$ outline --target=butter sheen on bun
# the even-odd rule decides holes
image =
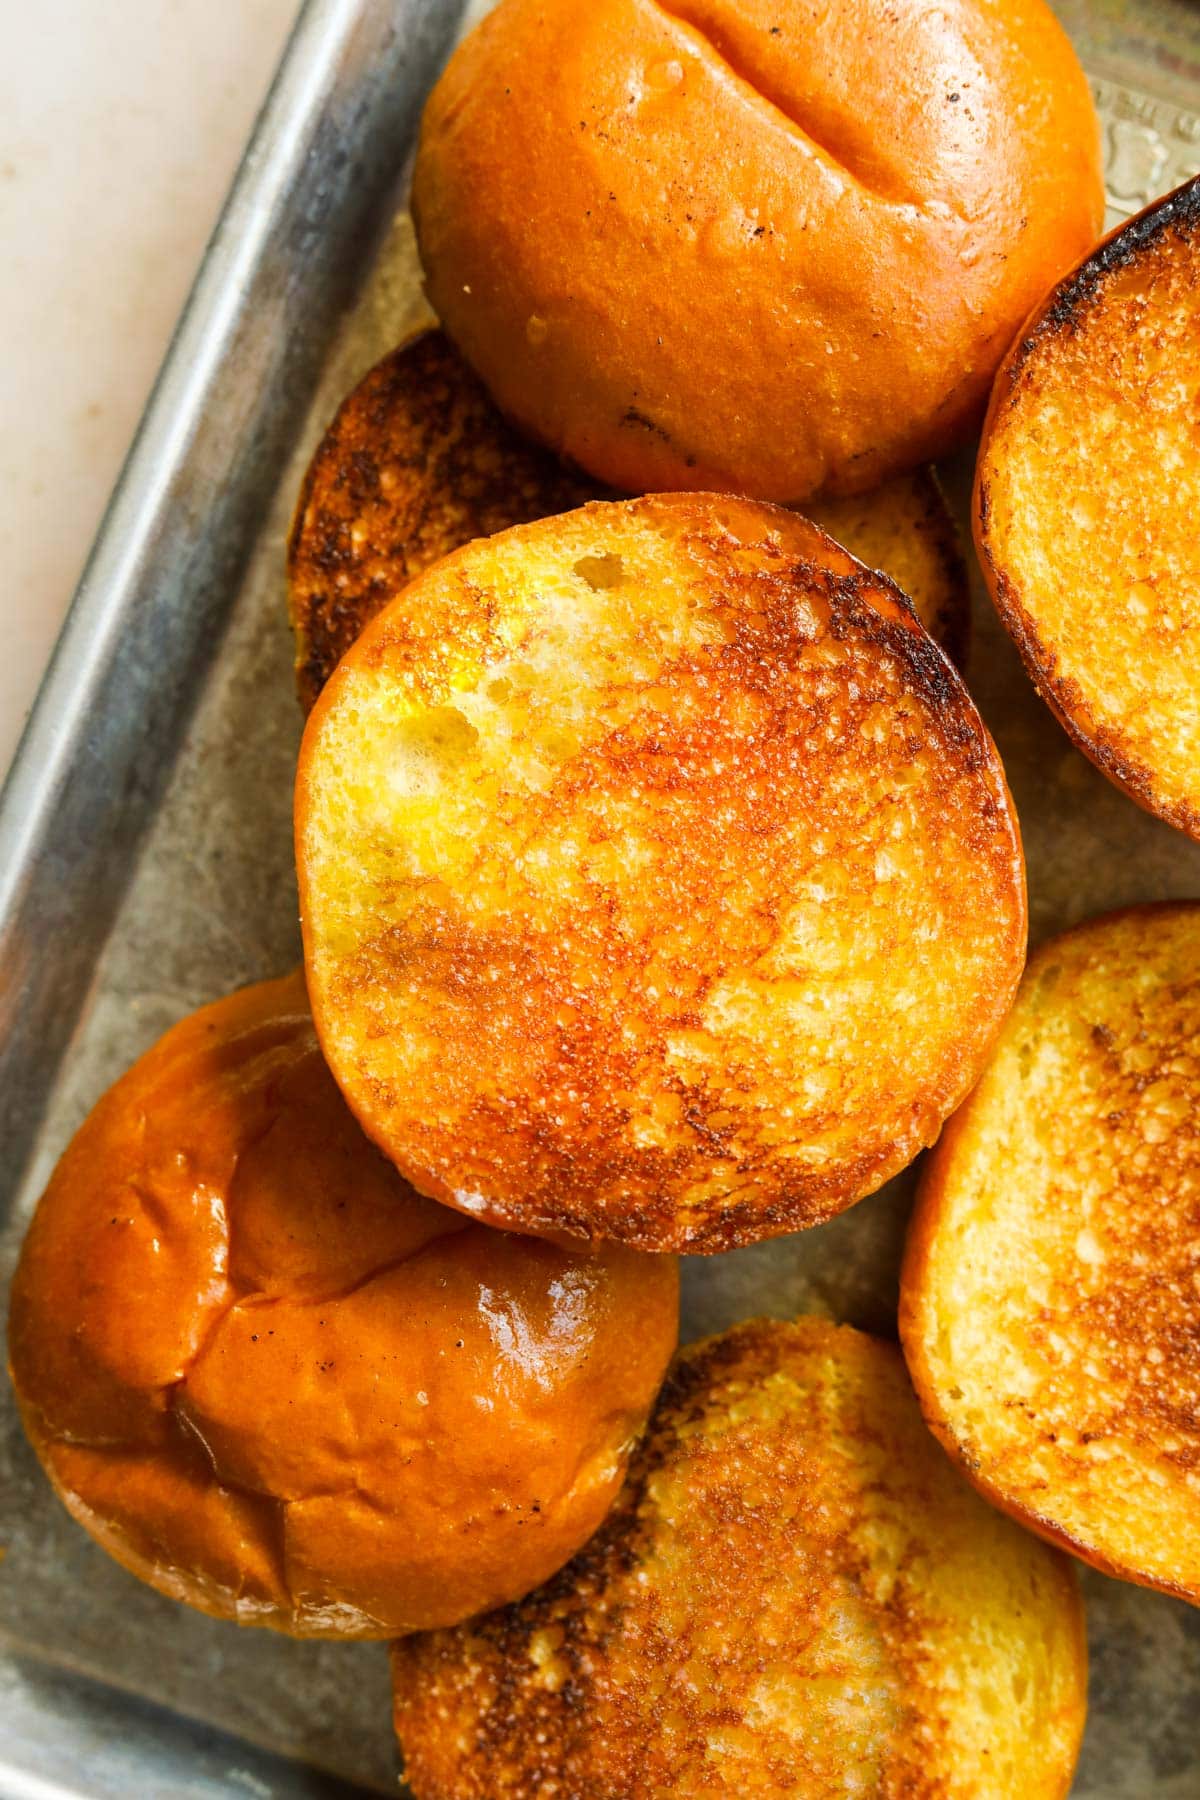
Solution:
[[[724,496],[673,494],[592,505],[477,541],[430,567],[378,615],[339,664],[309,716],[296,775],[296,850],[308,980],[318,1032],[336,1078],[365,1129],[420,1191],[504,1228],[620,1240],[638,1249],[715,1252],[821,1222],[877,1187],[918,1154],[969,1089],[1011,1000],[1025,955],[1025,891],[1019,832],[997,753],[960,680],[898,591],[794,512]]]
[[[1067,38],[1043,0],[843,1],[820,5],[798,0],[504,0],[461,45],[427,102],[414,177],[413,209],[429,298],[442,323],[509,417],[599,479],[626,491],[717,488],[795,504],[818,492],[865,491],[890,474],[946,452],[978,425],[996,367],[1029,309],[1094,244],[1104,218],[1099,131],[1086,80]]]
[[[457,1620],[523,1594],[571,1556],[605,1517],[676,1341],[677,1266],[614,1249],[594,1258],[488,1230],[415,1194],[360,1133],[320,1056],[300,975],[239,991],[182,1021],[103,1097],[65,1152],[34,1217],[14,1283],[10,1321],[10,1366],[29,1438],[66,1507],[119,1562],[163,1592],[215,1615],[307,1637],[380,1638]]]

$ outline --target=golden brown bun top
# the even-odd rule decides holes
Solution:
[[[393,351],[368,373],[343,403],[313,458],[298,503],[288,549],[289,602],[296,639],[297,683],[302,703],[308,710],[350,644],[405,584],[439,558],[475,539],[606,496],[603,489],[519,435],[503,418],[470,368],[442,332],[423,330]],[[807,509],[817,523],[863,562],[888,574],[908,595],[924,625],[961,667],[969,624],[969,597],[957,532],[932,468],[894,478],[869,496],[820,502]]]
[[[1069,1565],[979,1501],[926,1434],[896,1349],[853,1331],[810,1318],[792,1325],[755,1321],[682,1353],[616,1507],[600,1533],[561,1575],[523,1603],[457,1631],[411,1640],[395,1649],[396,1723],[417,1800],[519,1800],[548,1793],[583,1800],[651,1800],[651,1796],[902,1795],[921,1800],[1046,1800],[1066,1794],[1082,1730],[1087,1680],[1081,1607]]]
[[[1195,523],[1200,496],[1194,396],[1200,386],[1200,181],[1198,177],[1121,228],[1051,295],[1014,348],[998,378],[978,467],[976,532],[981,560],[999,610],[1040,690],[1079,747],[1139,804],[1200,838],[1200,551]]]
[[[880,1184],[929,1141],[970,1084],[1014,990],[1024,955],[1024,884],[1018,833],[996,751],[958,678],[894,589],[793,513],[725,497],[676,495],[592,506],[472,545],[427,571],[369,626],[325,688],[305,731],[297,782],[297,853],[310,990],[325,1053],[362,1124],[421,1190],[512,1228],[616,1238],[643,1248],[716,1250],[820,1221]]]
[[[1033,959],[983,1079],[947,1129],[927,1168],[905,1256],[901,1329],[919,1396],[932,1426],[991,1498],[1104,1569],[1200,1601],[1200,1370],[1195,1353],[1200,1311],[1200,904],[1139,907],[1090,921],[1043,946]]]
[[[599,478],[622,490],[727,488],[786,503],[826,491],[859,491],[942,452],[977,424],[998,361],[1031,306],[1095,242],[1103,217],[1099,132],[1085,76],[1044,0],[840,1],[782,0],[503,0],[458,49],[426,105],[414,179],[413,210],[432,307],[507,414]]]
[[[183,1020],[104,1096],[64,1153],[31,1225],[13,1288],[9,1343],[14,1380],[28,1432],[69,1507],[120,1560],[158,1587],[213,1612],[306,1635],[381,1636],[455,1618],[519,1594],[559,1566],[600,1522],[675,1342],[677,1312],[675,1268],[614,1251],[594,1259],[487,1230],[414,1193],[360,1133],[319,1054],[300,975],[239,992]]]
[[[388,355],[365,376],[340,408],[311,463],[298,503],[288,551],[289,597],[297,644],[297,681],[302,703],[309,708],[334,667],[365,625],[409,580],[442,556],[468,542],[524,521],[564,511],[602,494],[596,482],[574,474],[549,453],[524,439],[505,422],[474,373],[440,331],[422,331]]]

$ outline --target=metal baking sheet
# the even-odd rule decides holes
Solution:
[[[291,774],[299,734],[282,581],[284,539],[299,478],[322,426],[349,385],[424,313],[410,227],[401,212],[380,246],[377,233],[402,199],[400,177],[423,95],[465,13],[456,0],[309,0],[299,23],[107,519],[0,809],[0,1269],[6,1280],[29,1212],[57,1154],[98,1093],[176,1017],[237,984],[284,970],[299,956],[290,838]],[[396,1791],[384,1648],[303,1645],[207,1620],[155,1595],[118,1569],[66,1518],[41,1478],[5,1391],[0,1396],[0,1796],[282,1796]],[[1034,940],[1092,912],[1131,900],[1200,894],[1200,848],[1137,810],[1076,754],[1037,699],[979,590],[969,682],[1001,748],[1025,832]],[[1093,1703],[1075,1794],[1082,1800],[1192,1800],[1200,1794],[1200,1612],[1088,1573]],[[1182,0],[1061,0],[1059,10],[1092,73],[1104,123],[1113,221],[1200,168],[1200,10]],[[821,1310],[882,1332],[893,1328],[897,1255],[911,1190],[911,1174],[821,1230],[685,1267],[685,1337],[751,1314]],[[970,458],[945,471],[965,519]]]

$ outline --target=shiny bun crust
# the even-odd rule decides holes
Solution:
[[[1018,831],[996,750],[957,676],[895,589],[794,513],[727,497],[676,494],[591,506],[478,541],[435,565],[397,596],[342,660],[309,717],[296,776],[296,844],[309,988],[325,1054],[362,1125],[420,1190],[502,1227],[621,1240],[638,1249],[717,1251],[820,1222],[880,1185],[928,1143],[971,1084],[1013,994],[1025,953],[1024,873]]]
[[[1104,218],[1099,133],[1086,79],[1044,0],[840,1],[821,8],[796,0],[502,0],[454,55],[426,106],[412,200],[429,297],[439,317],[506,414],[598,478],[624,490],[727,488],[787,503],[821,492],[861,491],[960,442],[978,422],[998,362],[1031,306],[1094,244]]]
[[[907,1800],[1060,1800],[1069,1788],[1086,1710],[1086,1657],[1081,1602],[1069,1564],[981,1502],[928,1437],[895,1347],[816,1318],[790,1324],[753,1321],[681,1354],[613,1514],[576,1560],[525,1601],[458,1630],[410,1639],[393,1652],[397,1723],[409,1786],[419,1800],[530,1800],[547,1795],[598,1800],[747,1797],[907,1796]]]
[[[603,1520],[672,1350],[678,1325],[676,1265],[614,1250],[595,1258],[486,1230],[412,1192],[356,1127],[320,1056],[299,975],[242,991],[182,1021],[104,1096],[67,1149],[34,1216],[14,1284],[10,1320],[10,1366],[29,1437],[67,1508],[119,1562],[165,1593],[213,1614],[309,1637],[385,1637],[458,1619],[518,1596],[560,1566]]]

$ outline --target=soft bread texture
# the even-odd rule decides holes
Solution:
[[[1200,1374],[1195,1347],[1200,1324],[1200,1127],[1200,905],[1140,907],[1087,922],[1044,946],[1034,958],[983,1079],[948,1127],[927,1165],[911,1229],[902,1278],[901,1335],[921,1404],[934,1431],[990,1499],[1107,1572],[1200,1602]]]
[[[330,680],[308,721],[297,776],[297,858],[309,984],[318,1030],[338,1082],[366,1129],[420,1190],[499,1225],[623,1240],[640,1248],[718,1250],[821,1221],[875,1188],[916,1155],[970,1086],[1014,991],[1024,954],[1024,878],[1017,827],[996,752],[960,681],[897,592],[796,515],[729,497],[663,496],[593,506],[474,544],[425,572],[369,627]]]
[[[605,496],[601,488],[518,435],[502,417],[465,361],[441,331],[422,331],[373,368],[343,404],[312,460],[297,507],[288,552],[289,595],[300,700],[308,710],[339,660],[365,627],[407,582],[435,561],[477,538]],[[807,514],[859,560],[888,574],[911,600],[920,620],[961,667],[969,624],[969,594],[956,528],[932,468],[894,478],[868,496],[813,503]]]
[[[1097,240],[1104,214],[1099,132],[1086,80],[1061,29],[1043,0],[895,0],[670,0],[504,0],[459,47],[426,105],[414,176],[413,212],[432,308],[509,417],[598,478],[623,491],[718,488],[796,504],[820,491],[857,492],[946,451],[978,425],[997,364],[1029,309]]]
[[[9,1332],[12,1378],[30,1439],[67,1508],[119,1562],[163,1592],[213,1614],[309,1637],[381,1637],[459,1619],[522,1593],[563,1564],[604,1518],[676,1341],[678,1271],[669,1259],[641,1259],[614,1249],[594,1259],[483,1229],[413,1193],[360,1133],[319,1055],[300,975],[246,989],[176,1025],[100,1102],[67,1149],[35,1214],[14,1283]]]
[[[601,494],[596,483],[569,471],[558,459],[520,436],[503,418],[472,371],[440,331],[421,331],[378,363],[345,400],[316,452],[299,499],[288,549],[289,600],[297,650],[297,683],[302,703],[309,708],[335,666],[366,624],[410,579],[451,550],[510,526],[575,507]]]
[[[797,1800],[903,1795],[912,1800],[1047,1800],[1067,1794],[1085,1718],[1087,1664],[1081,1605],[1070,1565],[976,1499],[926,1434],[897,1350],[865,1335],[811,1318],[794,1324],[750,1322],[681,1354],[610,1519],[573,1564],[523,1603],[456,1631],[409,1639],[393,1651],[397,1728],[417,1800],[621,1800],[787,1794]]]
[[[1200,181],[1199,177],[1115,232],[1041,307],[1009,354],[997,380],[977,472],[976,538],[989,589],[1036,685],[1078,746],[1140,805],[1200,839],[1200,546],[1194,525],[1200,485],[1195,416],[1200,392]]]

